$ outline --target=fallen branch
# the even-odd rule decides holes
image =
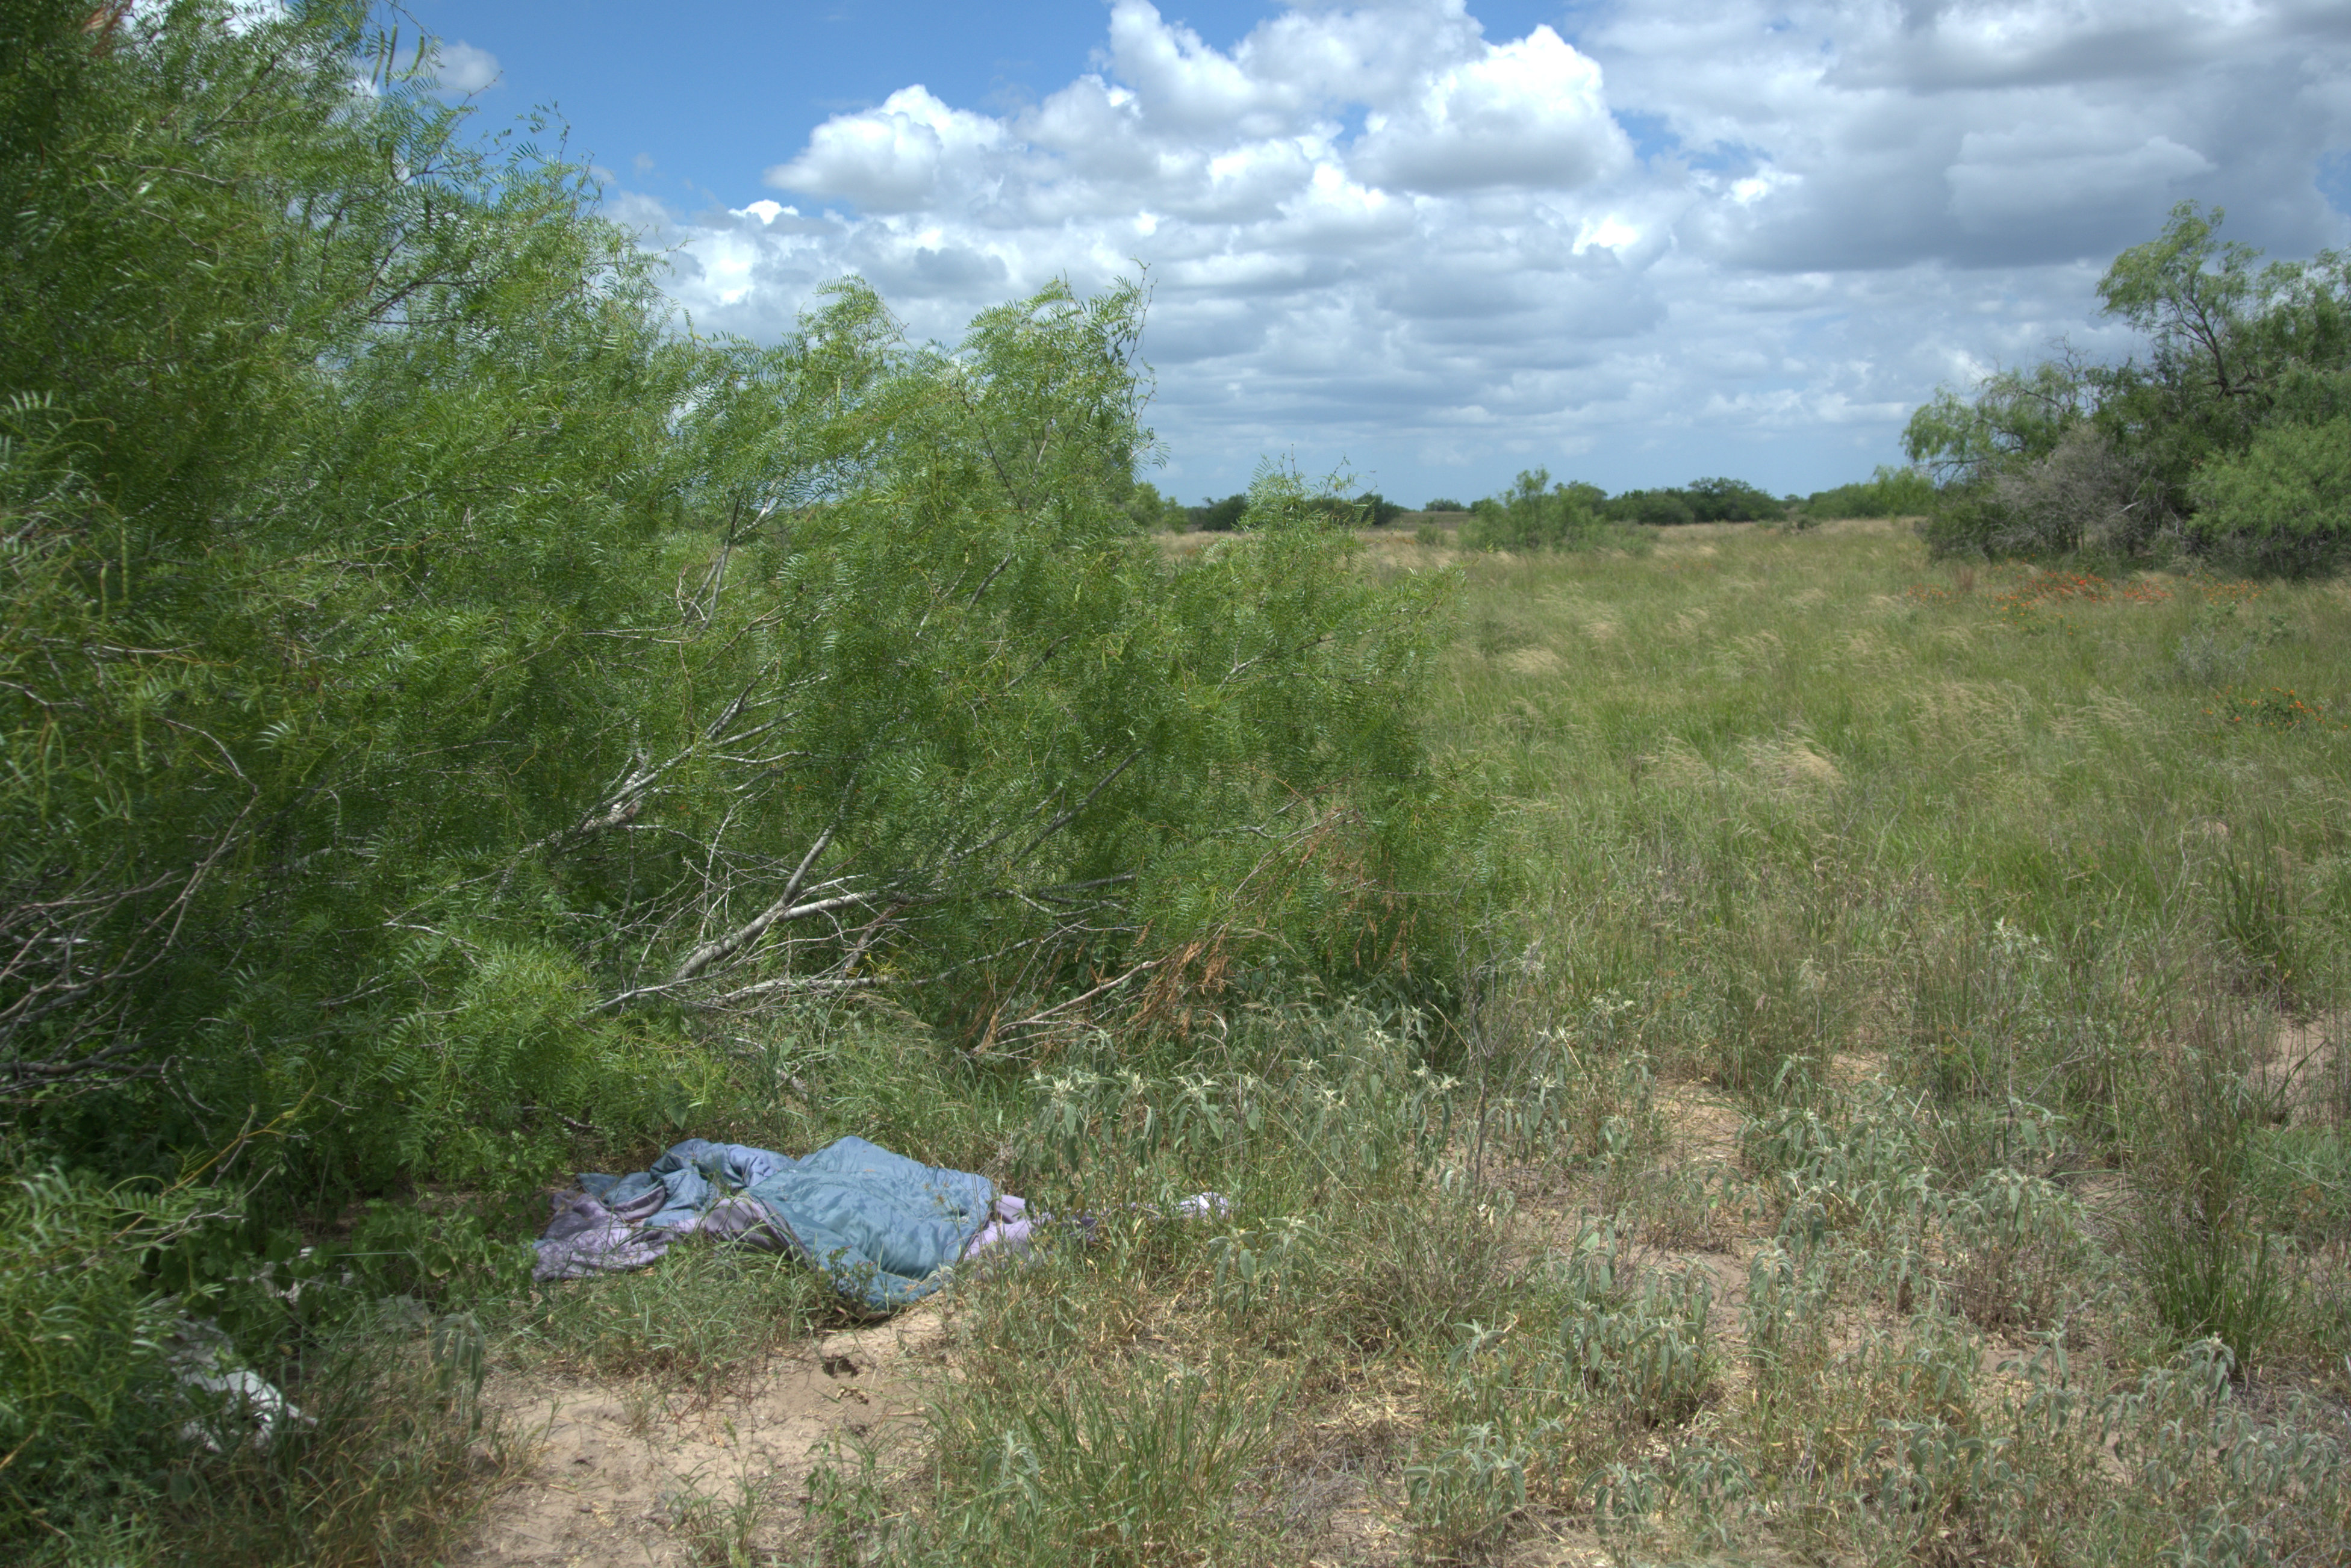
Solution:
[[[1112,980],[1104,982],[1081,994],[1020,1019],[989,1028],[987,1039],[988,1042],[1011,1030],[1040,1024],[1071,1009],[1077,1007],[1122,986],[1137,976],[1157,967],[1161,960],[1154,959],[1142,962]]]
[[[711,964],[726,957],[755,941],[778,922],[793,918],[793,904],[807,874],[832,838],[833,828],[830,825],[820,832],[788,881],[781,895],[755,918],[735,931],[699,946],[686,957],[673,975],[669,984],[675,985],[694,977]]]
[[[874,988],[887,983],[883,977],[779,977],[739,988],[716,998],[695,1000],[685,1004],[697,1010],[716,1010],[761,998],[785,994],[831,994]]]

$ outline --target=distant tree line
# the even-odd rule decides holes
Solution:
[[[1663,526],[1696,522],[1778,520],[1789,504],[1746,482],[1727,478],[1698,479],[1686,486],[1627,491],[1613,497],[1598,486],[1579,483],[1552,486],[1547,469],[1520,475],[1510,491],[1471,505],[1439,497],[1419,509],[1424,513],[1479,513],[1495,508],[1528,510],[1529,485],[1547,495],[1556,487],[1565,503],[1546,499],[1534,508],[1545,517],[1587,511],[1602,522],[1635,526]],[[1139,525],[1148,530],[1225,532],[1243,528],[1251,499],[1246,491],[1187,507],[1164,495],[1151,483],[1135,484],[1123,507]],[[1308,504],[1333,520],[1372,529],[1390,526],[1410,509],[1375,491],[1351,497],[1334,495],[1318,497]],[[1549,522],[1534,525],[1539,534],[1558,530]]]
[[[1694,479],[1685,486],[1631,489],[1614,495],[1583,481],[1553,482],[1547,468],[1520,473],[1508,490],[1468,505],[1444,496],[1425,503],[1421,514],[1470,514],[1464,542],[1476,549],[1559,548],[1620,530],[1718,522],[1781,522],[1792,517],[1819,520],[1847,517],[1917,516],[1928,511],[1938,495],[1934,480],[1918,468],[1880,467],[1872,479],[1802,496],[1779,497],[1743,480],[1722,476]],[[1248,492],[1185,507],[1146,482],[1136,484],[1124,506],[1129,516],[1145,530],[1227,532],[1243,528],[1249,503]],[[1350,499],[1335,495],[1317,498],[1309,504],[1334,520],[1363,528],[1385,528],[1408,510],[1374,491]]]
[[[1682,486],[1628,490],[1612,497],[1599,486],[1575,481],[1553,482],[1547,468],[1520,472],[1509,489],[1474,503],[1458,538],[1465,548],[1492,549],[1587,549],[1604,544],[1638,546],[1653,528],[1703,522],[1778,521],[1785,517],[1793,497],[1783,500],[1743,481],[1726,477],[1700,478]]]
[[[1138,482],[1124,505],[1127,514],[1148,531],[1230,532],[1241,528],[1251,504],[1251,493],[1247,491],[1187,507],[1164,495],[1150,482]],[[1385,528],[1408,509],[1374,491],[1351,498],[1334,495],[1314,497],[1303,503],[1318,516],[1349,527]]]
[[[1666,526],[1700,522],[1776,521],[1785,515],[1788,504],[1758,487],[1735,478],[1718,477],[1695,479],[1684,487],[1629,490],[1608,499],[1602,508],[1610,520],[1630,524]]]

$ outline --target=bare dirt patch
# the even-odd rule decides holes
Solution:
[[[1656,1101],[1681,1158],[1687,1160],[1711,1160],[1729,1163],[1737,1157],[1739,1135],[1745,1120],[1743,1113],[1725,1096],[1700,1084],[1670,1083],[1660,1087]]]
[[[2342,1043],[2351,1032],[2351,1019],[2340,1013],[2309,1018],[2279,1019],[2266,1054],[2255,1064],[2254,1085],[2270,1097],[2278,1119],[2301,1122],[2332,1117],[2350,1097],[2351,1071],[2347,1071]]]
[[[557,1373],[502,1374],[492,1377],[485,1396],[517,1428],[537,1437],[537,1454],[520,1480],[489,1511],[469,1550],[450,1559],[461,1568],[643,1568],[726,1560],[729,1545],[754,1552],[778,1546],[822,1443],[838,1436],[864,1436],[882,1424],[915,1418],[921,1375],[944,1364],[946,1340],[941,1308],[931,1304],[875,1327],[824,1334],[777,1357],[734,1389],[707,1398],[664,1387],[648,1377],[617,1382]]]

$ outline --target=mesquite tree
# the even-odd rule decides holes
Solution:
[[[323,1181],[544,1162],[571,1129],[626,1127],[676,1062],[809,999],[888,993],[979,1055],[1034,1055],[1081,1023],[1149,1025],[1239,972],[1416,973],[1414,940],[1468,820],[1422,754],[1413,722],[1442,599],[1433,581],[1380,585],[1350,567],[1343,522],[1279,472],[1259,483],[1247,531],[1190,556],[1147,537],[1124,504],[1153,444],[1139,421],[1136,291],[1045,293],[982,315],[952,349],[910,344],[870,289],[846,283],[780,345],[705,341],[672,320],[651,258],[595,212],[593,190],[530,146],[474,141],[350,5],[275,15],[195,5],[137,11],[33,4],[0,57],[0,1082],[22,1134],[130,1164],[208,1145],[291,1112],[280,1147]]]
[[[1944,486],[1926,534],[1938,550],[2053,556],[2085,549],[2132,555],[2181,548],[2255,570],[2328,570],[2351,555],[2351,472],[2342,455],[2351,439],[2351,259],[2337,252],[2261,265],[2257,249],[2218,238],[2222,214],[2180,204],[2157,237],[2119,255],[2098,285],[2105,310],[2145,335],[2146,353],[2116,365],[2087,362],[2068,352],[2029,370],[1999,371],[1966,399],[1944,388],[1908,422],[1905,448]]]

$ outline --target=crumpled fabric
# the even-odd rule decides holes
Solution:
[[[1047,1216],[1029,1217],[1025,1199],[1010,1195],[998,1196],[987,1222],[973,1237],[963,1252],[967,1260],[992,1252],[998,1258],[1027,1253],[1038,1225],[1050,1218]]]
[[[924,1165],[851,1136],[799,1160],[771,1151],[694,1138],[674,1146],[644,1171],[621,1176],[582,1174],[578,1190],[555,1195],[551,1222],[538,1241],[534,1279],[551,1281],[643,1268],[685,1235],[702,1233],[796,1254],[876,1313],[895,1310],[935,1291],[996,1210],[998,1196],[987,1177]]]
[[[797,1253],[829,1275],[836,1288],[878,1313],[904,1307],[943,1286],[972,1238],[985,1226],[998,1198],[994,1185],[982,1176],[924,1165],[852,1135],[775,1171],[747,1187],[745,1195],[760,1202]]]
[[[182,1425],[180,1435],[185,1444],[217,1455],[249,1442],[265,1450],[287,1429],[314,1427],[317,1424],[277,1387],[241,1364],[226,1335],[210,1320],[181,1319],[171,1339],[170,1361],[175,1381],[193,1395],[203,1412]]]
[[[698,1234],[796,1255],[828,1276],[837,1289],[878,1314],[907,1305],[947,1283],[958,1263],[989,1267],[1025,1256],[1054,1219],[977,1175],[923,1165],[860,1138],[847,1136],[801,1160],[760,1148],[694,1139],[677,1144],[643,1171],[623,1176],[581,1174],[577,1189],[553,1195],[553,1216],[538,1243],[534,1278],[545,1282],[650,1267],[683,1237]],[[1155,1215],[1193,1221],[1228,1213],[1228,1199],[1213,1192],[1190,1195]],[[1096,1220],[1081,1213],[1058,1222],[1090,1239]]]
[[[783,1155],[754,1147],[691,1138],[671,1147],[645,1171],[617,1176],[581,1174],[578,1179],[584,1193],[631,1221],[683,1234],[696,1228],[696,1221],[720,1192],[741,1192],[801,1164]]]
[[[787,1245],[760,1204],[734,1194],[794,1163],[772,1151],[695,1139],[673,1146],[647,1170],[624,1176],[580,1174],[578,1189],[553,1195],[551,1220],[536,1245],[538,1257],[532,1277],[542,1281],[642,1269],[659,1260],[681,1237],[699,1233],[777,1251]]]

